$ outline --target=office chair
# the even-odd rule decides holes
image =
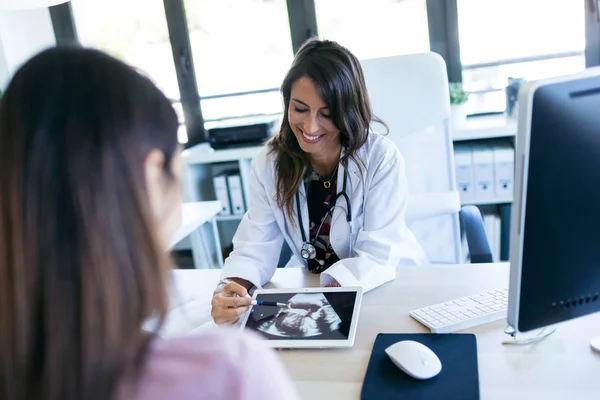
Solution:
[[[361,61],[374,114],[383,120],[389,128],[388,136],[400,150],[405,160],[410,195],[406,215],[407,224],[419,241],[432,264],[456,264],[464,262],[461,241],[461,219],[466,236],[471,262],[492,262],[492,256],[479,209],[473,206],[461,207],[455,176],[454,153],[450,120],[450,107],[447,75],[445,62],[437,53],[426,53],[365,60]],[[384,128],[374,123],[373,130],[383,133]]]

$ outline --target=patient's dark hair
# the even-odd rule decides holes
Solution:
[[[165,279],[170,262],[158,244],[145,181],[144,159],[154,148],[164,153],[166,182],[174,182],[171,167],[177,148],[177,117],[169,101],[149,80],[122,63],[100,52],[78,48],[54,48],[37,55],[20,68],[9,85],[0,104],[0,398],[7,400],[47,399],[52,400],[103,400],[115,398],[124,377],[134,376],[139,370],[151,335],[143,332],[142,325],[149,317],[156,317],[159,326],[166,311]]]

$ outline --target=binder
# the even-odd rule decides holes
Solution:
[[[461,204],[468,204],[473,202],[476,200],[472,154],[471,146],[465,145],[457,145],[454,152],[454,156],[456,175],[457,187],[459,192]]]
[[[376,338],[365,376],[361,394],[361,400],[398,399],[412,399],[476,400],[480,399],[478,372],[477,348],[476,337],[472,334],[386,334],[380,333]],[[412,340],[420,342],[430,348],[438,357],[442,364],[442,370],[437,376],[426,380],[417,380],[407,375],[394,365],[385,352],[387,347],[401,340]]]
[[[497,263],[500,259],[501,231],[501,226],[500,217],[497,212],[486,212],[483,216],[484,227],[486,232],[487,239],[492,253],[493,261]]]
[[[496,196],[495,191],[494,166],[494,153],[492,147],[486,144],[477,144],[472,146],[473,154],[473,162],[475,185],[475,195],[477,201],[494,201]]]
[[[231,202],[231,210],[232,214],[237,215],[244,214],[246,210],[241,179],[239,173],[235,173],[227,176],[228,185],[230,198]]]
[[[213,183],[215,195],[216,199],[220,201],[222,207],[220,215],[231,215],[231,205],[229,196],[229,192],[227,182],[227,178],[225,174],[221,174],[213,177]]]
[[[498,141],[493,144],[495,178],[495,188],[496,198],[504,200],[513,198],[514,182],[514,159],[515,155],[514,148],[506,141]]]

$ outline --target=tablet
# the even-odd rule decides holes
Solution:
[[[241,324],[241,329],[249,329],[255,331],[267,339],[269,346],[279,348],[314,348],[353,347],[362,299],[362,289],[358,287],[333,287],[331,288],[271,289],[257,289],[252,297],[258,301],[269,302],[273,305],[254,305],[246,314]]]

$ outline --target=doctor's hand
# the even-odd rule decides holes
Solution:
[[[220,282],[215,291],[212,300],[212,309],[211,314],[216,324],[220,325],[237,323],[241,315],[248,311],[249,307],[253,301],[249,295],[247,290],[253,285],[250,282],[237,278],[227,279]]]

